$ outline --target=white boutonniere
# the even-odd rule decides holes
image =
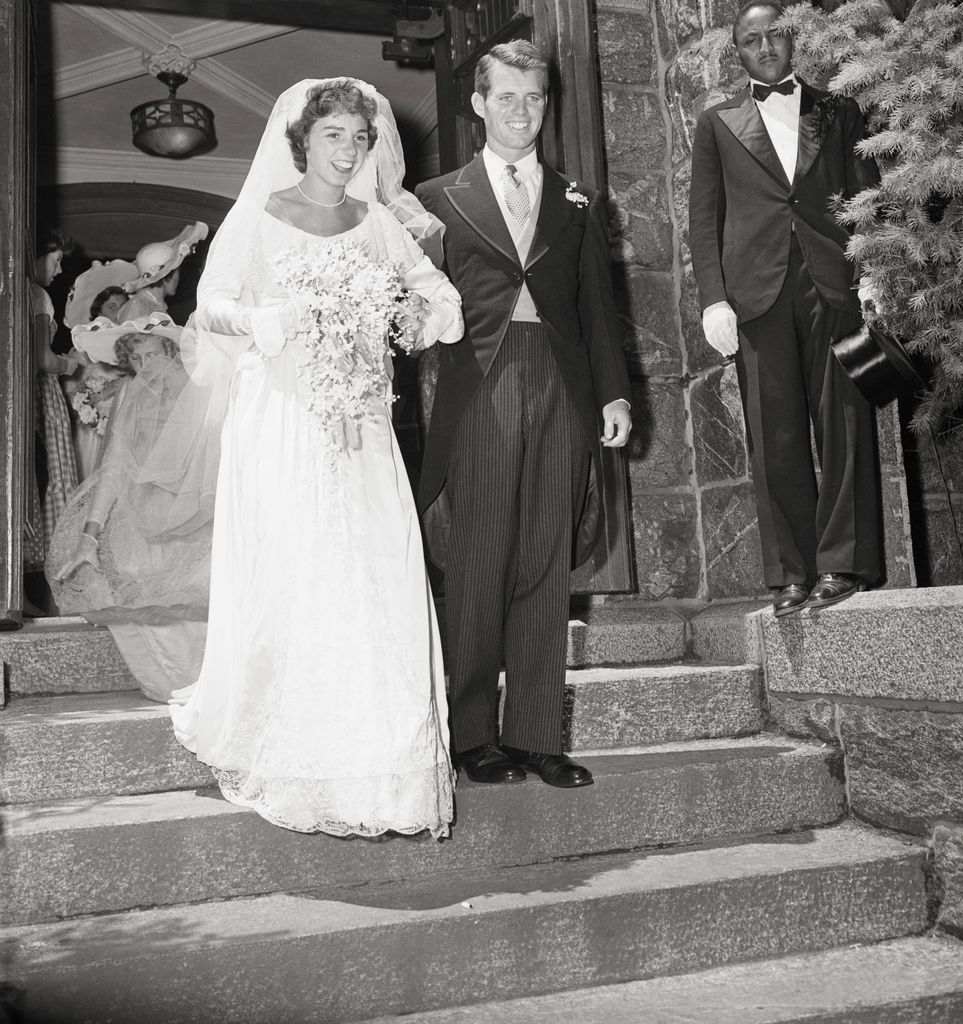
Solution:
[[[589,198],[583,193],[578,190],[577,181],[570,182],[565,194],[565,198],[579,207],[583,207],[589,205]]]

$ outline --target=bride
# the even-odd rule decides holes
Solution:
[[[389,103],[368,84],[350,78],[299,82],[278,99],[237,202],[216,234],[198,290],[192,374],[201,385],[227,394],[214,518],[208,639],[200,678],[172,696],[171,711],[176,738],[211,768],[225,797],[290,830],[371,836],[390,831],[445,836],[452,817],[453,792],[441,651],[413,500],[390,420],[390,336],[407,350],[460,339],[463,328],[458,294],[414,242],[441,227],[401,185],[405,165]]]

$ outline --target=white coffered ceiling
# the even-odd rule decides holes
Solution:
[[[259,23],[220,21],[91,4],[50,3],[48,39],[42,26],[37,48],[42,94],[40,110],[51,110],[53,124],[41,124],[38,175],[42,184],[88,181],[138,181],[200,189],[235,196],[277,94],[301,78],[351,75],[368,81],[391,100],[410,162],[416,163],[419,178],[433,173],[437,166],[436,116],[433,71],[403,67],[381,59],[381,36]],[[178,95],[207,104],[214,112],[218,146],[210,154],[180,162],[149,157],[132,146],[129,113],[135,105],[165,96],[167,89],[144,69],[144,56],[161,52],[172,43],[198,63]]]

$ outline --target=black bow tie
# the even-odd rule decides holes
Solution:
[[[752,96],[755,101],[764,102],[774,91],[783,95],[791,95],[794,91],[796,87],[796,82],[790,78],[782,82],[771,86],[763,85],[756,83],[752,84]]]

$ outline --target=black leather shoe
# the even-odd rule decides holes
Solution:
[[[864,585],[858,576],[842,573],[821,573],[812,589],[806,607],[810,609],[817,609],[829,606],[845,600],[854,594],[864,589]]]
[[[773,612],[776,617],[783,617],[799,610],[803,607],[810,595],[809,587],[799,584],[789,584],[779,589],[773,598]]]
[[[564,754],[542,754],[505,746],[503,751],[514,763],[540,776],[547,784],[562,788],[573,788],[592,784],[593,780],[591,772],[586,768],[574,762]]]
[[[475,782],[496,784],[524,782],[527,777],[525,771],[512,761],[499,746],[493,743],[487,743],[457,754],[457,761],[470,780]]]

